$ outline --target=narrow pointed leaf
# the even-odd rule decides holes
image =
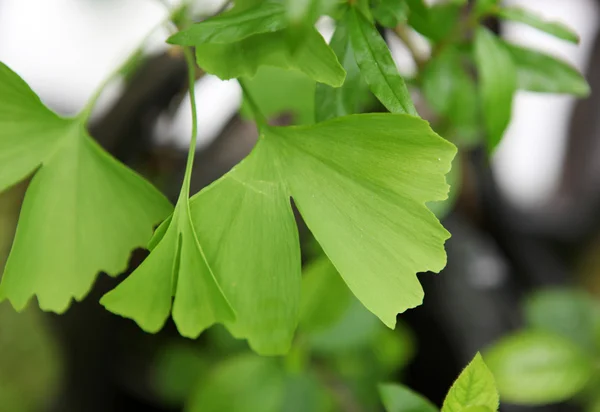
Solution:
[[[505,8],[497,8],[497,16],[501,18],[523,23],[556,37],[576,44],[579,43],[579,35],[567,26],[559,22],[549,21],[544,20],[543,18],[525,9],[517,7],[509,7]]]
[[[42,105],[38,98],[20,78],[5,65],[0,64],[0,87],[3,92],[0,96],[0,159],[6,154],[7,158],[0,171],[0,181],[4,188],[35,172],[25,196],[14,241],[0,286],[0,300],[9,299],[17,310],[23,309],[31,296],[37,295],[41,309],[59,312],[66,310],[73,298],[80,300],[88,293],[98,272],[103,271],[114,276],[125,270],[131,249],[145,246],[150,238],[153,226],[168,214],[171,207],[167,200],[146,181],[111,157],[91,139],[80,120],[60,118]]]
[[[373,93],[391,113],[405,113],[413,115],[418,115],[404,81],[400,75],[386,43],[375,27],[355,6],[345,16],[356,61],[365,80]]]
[[[493,151],[501,140],[505,130],[510,122],[513,98],[517,87],[517,73],[510,54],[504,45],[487,29],[481,27],[477,29],[475,40],[475,59],[478,71],[480,91],[483,108],[483,115],[487,138],[489,151]]]
[[[517,84],[519,89],[537,92],[550,93],[569,94],[584,98],[590,94],[590,87],[588,83],[581,73],[568,63],[560,59],[538,51],[506,43],[505,46],[509,52],[516,67],[517,73]]]
[[[495,382],[494,377],[478,352],[475,357],[463,371],[450,389],[444,401],[441,412],[459,412],[464,411],[479,412],[483,409],[489,411],[494,412],[498,410],[499,402],[499,397]]]
[[[194,46],[206,43],[230,43],[242,40],[253,35],[263,33],[271,33],[285,28],[288,24],[284,7],[281,3],[267,0],[245,10],[234,9],[196,24],[175,34],[168,39],[168,43],[189,46]]]
[[[196,57],[198,65],[209,73],[214,74],[222,79],[228,79],[240,77],[253,77],[260,66],[271,66],[301,71],[316,81],[338,87],[344,83],[345,71],[339,63],[335,55],[318,32],[312,28],[306,32],[306,37],[296,50],[291,50],[287,43],[285,30],[278,32],[254,35],[238,42],[223,44],[197,44],[196,49]]]
[[[315,116],[317,121],[321,121],[358,112],[362,97],[365,91],[363,86],[364,82],[356,62],[350,41],[347,25],[343,20],[337,23],[336,29],[330,43],[330,46],[336,55],[346,72],[346,77],[343,85],[337,88],[321,83],[317,84],[315,92]]]

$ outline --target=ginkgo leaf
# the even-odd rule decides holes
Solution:
[[[278,31],[286,27],[288,23],[284,5],[277,1],[263,1],[252,7],[240,11],[235,9],[203,21],[177,33],[170,37],[166,42],[187,46],[192,46],[205,43],[232,43],[256,34],[273,32]]]
[[[80,118],[64,119],[47,109],[21,78],[0,62],[0,191],[34,173],[25,196],[15,237],[0,286],[0,300],[8,298],[17,310],[23,309],[31,296],[37,295],[40,307],[45,310],[64,312],[73,298],[80,300],[87,295],[99,270],[114,276],[125,269],[132,249],[145,246],[152,234],[152,227],[170,213],[171,205],[152,185],[113,158],[95,143],[85,129],[84,120]]]
[[[337,87],[343,84],[345,76],[345,71],[339,63],[335,54],[327,44],[323,38],[313,27],[306,31],[302,42],[292,51],[286,39],[288,29],[272,33],[257,34],[240,41],[225,44],[207,43],[200,43],[196,45],[196,59],[199,66],[207,72],[215,75],[224,80],[239,77],[253,77],[260,66],[271,66],[301,71],[318,82],[324,83]]]
[[[199,238],[206,249],[207,259],[237,315],[235,322],[226,324],[236,336],[248,338],[254,349],[262,353],[280,353],[286,351],[298,318],[299,268],[299,248],[290,205],[291,196],[311,230],[354,294],[388,326],[394,327],[397,313],[421,304],[423,293],[415,273],[429,270],[437,272],[445,266],[446,259],[443,245],[449,234],[426,207],[425,202],[444,199],[449,191],[444,177],[456,152],[455,147],[435,134],[424,120],[406,115],[366,114],[346,116],[314,125],[280,128],[264,127],[258,144],[247,159],[207,189],[194,196],[191,202],[192,215]]]
[[[162,226],[161,230],[166,229],[148,257],[130,276],[117,287],[103,297],[100,302],[109,311],[134,320],[145,331],[154,333],[161,329],[169,316],[172,307],[173,318],[181,335],[188,337],[195,338],[204,330],[216,322],[234,321],[235,315],[223,294],[206,260],[190,218],[188,202],[187,198],[180,198],[173,215],[170,219],[167,227]]]

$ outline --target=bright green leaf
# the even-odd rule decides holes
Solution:
[[[100,302],[107,310],[133,320],[145,331],[155,333],[162,328],[172,310],[173,319],[181,335],[186,337],[195,338],[204,330],[216,322],[230,322],[235,319],[235,315],[223,293],[207,261],[191,221],[189,207],[187,198],[180,198],[162,239],[158,240],[151,253],[129,277],[114,289],[102,297]]]
[[[576,343],[586,350],[594,350],[599,319],[598,304],[584,292],[568,289],[557,289],[540,290],[528,298],[525,305],[525,316],[529,327],[548,331],[567,338]]]
[[[375,27],[357,8],[353,7],[347,14],[346,21],[349,30],[351,42],[355,58],[363,76],[373,93],[391,113],[405,113],[413,115],[417,115],[408,90],[398,71],[388,46]]]
[[[497,8],[497,16],[503,19],[515,21],[523,23],[547,33],[553,36],[576,44],[579,43],[579,38],[578,34],[564,24],[558,22],[548,21],[525,9],[516,7],[510,7],[508,8]]]
[[[356,62],[350,40],[347,26],[344,21],[339,21],[330,43],[330,46],[341,63],[346,72],[346,78],[344,83],[341,87],[337,88],[321,83],[317,84],[314,97],[315,101],[315,115],[317,121],[322,121],[359,112],[364,99],[364,95],[368,93],[367,86],[361,76],[360,70]]]
[[[475,40],[475,56],[479,77],[479,84],[483,110],[483,117],[487,135],[489,152],[493,151],[500,141],[511,119],[512,104],[517,85],[517,73],[510,54],[504,45],[487,29],[481,27],[477,29]]]
[[[407,20],[409,12],[409,7],[405,0],[379,0],[376,6],[373,10],[373,14],[376,20],[385,27],[394,28]]]
[[[476,0],[475,2],[474,11],[480,18],[492,12],[496,9],[498,4],[501,0]]]
[[[466,412],[467,408],[471,412],[478,412],[482,407],[494,412],[498,410],[499,402],[499,398],[494,379],[494,377],[484,362],[480,354],[478,352],[475,357],[463,371],[450,389],[444,401],[441,412]]]
[[[13,245],[0,286],[0,300],[8,298],[17,310],[22,310],[31,296],[37,295],[40,307],[45,310],[64,312],[73,298],[80,301],[88,293],[98,272],[103,271],[115,276],[126,269],[130,252],[135,248],[145,246],[152,234],[152,227],[169,213],[171,207],[168,201],[150,184],[106,153],[88,134],[81,118],[66,119],[61,118],[46,108],[26,84],[6,66],[0,63],[0,174],[0,191],[34,173],[25,196]]]
[[[574,67],[558,58],[548,55],[538,51],[506,43],[505,46],[509,52],[516,67],[518,79],[518,88],[521,89],[535,92],[571,94],[580,97],[587,97],[590,92],[590,87],[585,78]]]
[[[170,43],[186,46],[195,46],[208,43],[229,43],[236,42],[257,34],[272,33],[285,28],[288,24],[285,14],[285,8],[281,3],[274,1],[263,1],[252,7],[242,10],[234,9],[196,24],[175,34],[166,41]]]
[[[284,374],[275,359],[250,355],[241,355],[218,364],[217,368],[202,381],[185,409],[186,412],[222,412],[226,411],[245,412],[280,412],[283,405],[286,381]]]
[[[315,109],[315,82],[301,72],[281,69],[275,67],[263,66],[258,71],[255,78],[245,80],[245,86],[257,104],[262,114],[268,117],[284,114],[293,114],[293,124],[309,124],[314,123]],[[246,117],[254,117],[247,100],[244,99],[241,110],[241,114]]]
[[[591,377],[593,370],[593,361],[580,348],[563,337],[540,331],[525,331],[505,338],[496,343],[486,352],[485,359],[495,377],[502,399],[508,402],[524,404],[541,404],[564,401],[572,397],[582,390]]]
[[[295,323],[299,289],[299,251],[289,200],[291,196],[311,230],[350,288],[365,306],[391,327],[395,324],[396,314],[421,303],[423,293],[415,273],[425,271],[440,271],[445,265],[444,242],[449,235],[425,206],[425,202],[446,198],[448,188],[444,179],[456,150],[452,145],[435,135],[421,119],[405,115],[372,114],[348,116],[310,126],[278,128],[266,127],[252,154],[224,177],[193,198],[191,206],[199,237],[220,284],[239,316],[234,324],[229,326],[234,335],[247,337],[255,349],[261,347],[274,351],[286,351]],[[245,249],[249,258],[230,259],[228,250],[235,251],[237,257]]]
[[[247,338],[253,349],[262,354],[283,354],[289,350],[299,315],[301,281],[299,240],[287,190],[282,182],[275,148],[264,137],[249,156],[225,176],[194,197],[191,203],[192,215],[200,241],[205,247],[206,256],[223,290],[237,313],[237,320],[226,324],[234,336]]]
[[[199,66],[209,73],[214,74],[223,79],[228,79],[246,76],[253,77],[256,73],[259,67],[264,65],[299,70],[318,82],[325,83],[337,87],[343,84],[345,76],[345,71],[339,63],[335,55],[318,32],[313,28],[306,31],[304,40],[295,50],[291,50],[286,40],[286,30],[277,32],[254,35],[238,42],[223,44],[196,44],[196,58]]]
[[[438,412],[438,408],[427,399],[419,394],[404,386],[396,384],[381,384],[379,387],[379,392],[383,403],[387,412]]]

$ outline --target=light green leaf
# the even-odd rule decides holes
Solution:
[[[499,397],[494,378],[480,354],[478,352],[475,357],[463,371],[450,389],[444,401],[441,412],[466,412],[467,408],[471,412],[478,412],[481,407],[486,408],[493,412],[498,411],[499,401]],[[470,408],[477,408],[474,410]]]
[[[282,3],[267,0],[260,2],[255,6],[242,10],[234,9],[196,24],[171,36],[166,42],[186,46],[195,46],[208,43],[229,43],[236,42],[257,34],[276,32],[287,27],[288,23],[285,14],[285,9]]]
[[[144,331],[155,333],[162,328],[171,311],[172,298],[174,297],[172,308],[173,319],[180,334],[185,337],[196,338],[204,330],[216,322],[230,322],[235,319],[235,315],[223,293],[208,264],[192,223],[187,199],[181,196],[162,239],[158,240],[151,253],[134,272],[117,287],[103,296],[100,302],[108,310],[114,313],[134,320]]]
[[[337,87],[343,84],[345,76],[345,71],[339,63],[335,55],[318,32],[313,28],[306,31],[304,40],[295,50],[291,50],[286,40],[287,35],[285,30],[273,33],[258,34],[237,42],[225,44],[196,44],[196,58],[199,66],[209,73],[214,74],[223,79],[228,79],[246,76],[253,77],[256,73],[259,67],[264,65],[298,70],[304,73],[315,81],[324,83]]]
[[[346,15],[346,20],[356,61],[365,80],[373,93],[391,113],[405,113],[417,116],[417,113],[403,79],[400,75],[386,43],[377,30],[357,8],[352,7]]]
[[[511,118],[512,104],[517,85],[517,73],[510,54],[504,45],[487,29],[481,27],[477,29],[475,40],[475,59],[479,75],[479,80],[484,122],[487,134],[488,148],[491,153],[500,142]]]
[[[564,24],[558,22],[548,21],[525,9],[517,7],[509,7],[507,8],[496,8],[496,15],[500,18],[519,22],[523,23],[547,33],[553,36],[576,44],[579,43],[579,38],[578,34]]]
[[[364,96],[368,93],[367,86],[361,76],[360,70],[356,62],[349,37],[348,29],[346,23],[342,20],[337,23],[335,31],[331,40],[330,45],[346,72],[346,78],[344,83],[341,87],[337,88],[321,83],[317,84],[314,97],[315,101],[315,115],[317,121],[321,121],[328,120],[332,118],[356,113],[360,111],[360,107],[364,100]]]
[[[285,376],[275,359],[249,355],[242,355],[218,364],[217,368],[201,382],[185,409],[186,412],[222,412],[226,411],[245,412],[279,412],[283,406],[285,389]]]
[[[88,134],[80,118],[62,119],[46,108],[24,82],[6,66],[0,63],[0,162],[3,166],[0,172],[0,191],[34,173],[25,196],[13,245],[0,286],[0,300],[9,299],[16,310],[22,310],[31,296],[36,295],[42,309],[61,313],[65,311],[73,298],[81,301],[90,289],[98,272],[103,271],[115,276],[126,269],[130,252],[135,248],[145,246],[152,234],[152,227],[169,213],[171,207],[168,201],[150,184],[106,153]]]
[[[494,344],[485,354],[486,361],[495,376],[499,391],[503,400],[513,403],[526,404],[541,404],[564,401],[572,397],[582,390],[592,375],[593,369],[593,361],[579,347],[560,336],[539,331],[525,331],[505,338]]]
[[[383,403],[387,412],[438,412],[438,408],[427,399],[421,395],[404,386],[396,384],[379,384],[379,392]]]
[[[571,94],[580,97],[587,97],[590,93],[590,87],[585,78],[574,67],[560,59],[543,53],[538,51],[506,43],[505,46],[509,52],[516,67],[518,79],[518,88],[521,89],[535,92]]]
[[[526,319],[529,327],[547,331],[565,337],[581,346],[584,350],[593,351],[600,320],[598,305],[590,296],[583,292],[569,289],[556,289],[539,290],[528,298],[524,307]]]
[[[376,20],[385,27],[394,28],[408,19],[409,9],[408,5],[405,0],[379,0],[376,4],[376,6],[373,10],[373,14]]]
[[[278,128],[265,127],[259,142],[250,156],[223,178],[193,198],[191,206],[198,235],[206,250],[207,258],[238,316],[235,324],[228,324],[234,335],[246,337],[256,350],[282,353],[287,349],[298,314],[299,272],[299,251],[289,200],[291,196],[311,230],[350,288],[365,306],[391,327],[395,324],[396,314],[421,303],[423,293],[415,273],[429,270],[440,271],[445,265],[444,241],[450,236],[425,206],[425,202],[446,198],[448,188],[443,178],[457,149],[433,133],[425,121],[406,115],[370,114],[348,116],[310,126]],[[245,249],[249,257],[230,259],[229,249],[238,255]]]
[[[257,71],[255,78],[245,80],[245,86],[258,106],[262,114],[268,117],[284,114],[293,114],[293,124],[309,124],[314,123],[315,111],[315,81],[298,71],[286,70],[274,67],[264,66]],[[246,99],[244,99],[241,110],[242,115],[251,119],[254,115]]]
[[[237,320],[226,324],[234,336],[247,339],[254,350],[262,354],[284,354],[289,350],[299,315],[301,278],[299,240],[287,190],[282,181],[274,146],[264,137],[249,156],[225,176],[192,198],[191,205],[192,215],[200,241],[205,247],[206,256],[223,290],[237,313]]]
[[[316,332],[327,329],[340,320],[350,305],[354,297],[327,257],[324,256],[312,262],[304,269],[302,280],[301,316],[300,325],[301,330],[306,333]]]

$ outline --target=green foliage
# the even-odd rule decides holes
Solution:
[[[409,7],[405,0],[378,0],[373,10],[373,14],[376,20],[382,25],[389,28],[394,28],[408,19]]]
[[[487,135],[487,145],[490,152],[494,150],[500,141],[510,120],[511,116],[513,97],[517,87],[517,72],[510,55],[503,43],[485,28],[481,27],[477,31],[475,37],[475,59],[477,66],[479,78],[480,95],[482,104],[484,124]]]
[[[574,68],[569,64],[559,59],[541,52],[518,46],[507,43],[505,43],[505,47],[507,48],[516,67],[517,73],[517,85],[519,89],[536,92],[564,94],[569,94],[580,97],[587,97],[590,92],[590,88],[584,77]]]
[[[503,399],[509,402],[525,404],[537,404],[563,401],[572,397],[583,389],[592,376],[593,368],[592,358],[576,345],[563,337],[545,331],[524,331],[502,339],[487,351],[485,355],[486,360],[496,379],[499,391]]]
[[[379,388],[381,398],[387,412],[438,412],[438,408],[428,400],[417,393],[403,386],[395,384],[382,384]]]
[[[85,116],[67,119],[58,116],[43,105],[39,99],[20,77],[5,65],[0,63],[0,188],[1,191],[34,174],[25,196],[15,237],[0,286],[0,301],[8,298],[17,310],[22,310],[33,295],[37,296],[40,308],[61,313],[65,311],[73,298],[80,300],[88,293],[98,272],[103,271],[114,276],[125,270],[131,250],[145,245],[152,234],[152,227],[167,215],[171,208],[167,200],[147,182],[106,153],[88,134],[85,128]]]
[[[449,391],[444,401],[441,412],[460,412],[468,410],[472,412],[487,411],[496,412],[499,405],[499,398],[494,377],[484,362],[479,352],[471,362],[460,375]]]
[[[496,15],[501,18],[523,23],[547,33],[553,36],[576,44],[579,43],[579,35],[562,23],[547,21],[523,8],[511,7],[509,8],[496,8]]]

